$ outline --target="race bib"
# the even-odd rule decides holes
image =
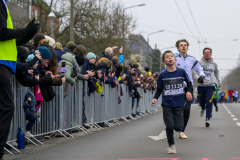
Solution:
[[[211,78],[211,76],[212,72],[208,72],[204,71],[205,77],[206,80],[210,80]]]
[[[184,78],[171,78],[167,79],[163,79],[164,91],[164,96],[171,96],[184,94],[183,79]]]

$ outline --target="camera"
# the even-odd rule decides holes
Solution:
[[[118,51],[122,48],[120,47],[116,48],[116,50]]]

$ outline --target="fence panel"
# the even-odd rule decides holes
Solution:
[[[41,116],[38,119],[34,125],[31,133],[34,135],[42,135],[59,131],[71,129],[78,126],[82,125],[83,121],[83,102],[85,105],[85,112],[87,119],[87,123],[95,123],[107,121],[117,118],[126,117],[132,115],[132,111],[135,115],[137,111],[140,112],[150,111],[154,109],[158,108],[161,103],[161,97],[157,102],[153,109],[151,108],[152,92],[148,90],[145,95],[143,88],[138,88],[139,93],[144,97],[140,98],[139,105],[138,109],[136,106],[137,102],[135,100],[135,107],[133,111],[132,108],[132,97],[130,97],[128,86],[122,84],[120,88],[120,85],[115,88],[111,88],[110,84],[105,84],[102,82],[100,82],[103,87],[102,93],[91,93],[89,97],[87,93],[88,89],[88,85],[86,80],[83,85],[83,81],[77,81],[75,85],[66,84],[62,86],[56,87],[52,86],[55,91],[56,95],[52,101],[48,102],[43,102],[39,112]],[[25,95],[27,91],[27,88],[20,85],[13,76],[12,84],[15,108],[14,115],[11,125],[8,141],[15,140],[18,132],[18,128],[22,127],[25,132],[26,123],[24,111],[22,106],[24,101]],[[120,104],[118,98],[120,98]],[[83,88],[85,89],[83,93]],[[119,94],[122,92],[122,95]]]

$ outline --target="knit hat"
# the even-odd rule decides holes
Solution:
[[[42,46],[40,47],[39,48],[39,52],[41,53],[42,59],[51,59],[52,55],[49,49],[43,46]]]
[[[33,38],[34,45],[38,46],[39,42],[43,39],[45,39],[45,36],[44,35],[40,33],[36,33]]]
[[[73,52],[77,46],[73,45],[74,46],[70,46],[69,49],[72,53]]]
[[[84,58],[82,55],[78,55],[76,56],[75,57],[75,58],[79,66],[81,66],[85,63],[85,59]]]
[[[69,49],[69,47],[73,46],[77,46],[76,45],[74,42],[70,41],[66,44],[66,48]]]
[[[53,45],[55,42],[56,41],[52,38],[46,35],[45,34],[45,39],[48,39],[50,41],[49,44],[50,46],[54,46]]]
[[[53,44],[53,49],[54,49],[58,50],[63,51],[63,49],[61,43],[57,42]]]
[[[17,47],[17,53],[18,53],[17,57],[21,62],[25,62],[26,58],[27,60],[28,54],[28,53],[26,49],[22,47]]]
[[[91,59],[92,58],[96,59],[96,55],[94,53],[90,52],[87,54],[87,59]]]
[[[27,58],[27,62],[31,60],[35,57],[33,54],[30,54]],[[38,63],[38,62],[39,61],[35,62]]]

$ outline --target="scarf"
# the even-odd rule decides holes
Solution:
[[[73,55],[74,64],[76,69],[76,73],[81,73],[81,69],[78,64],[75,58],[75,55]]]

